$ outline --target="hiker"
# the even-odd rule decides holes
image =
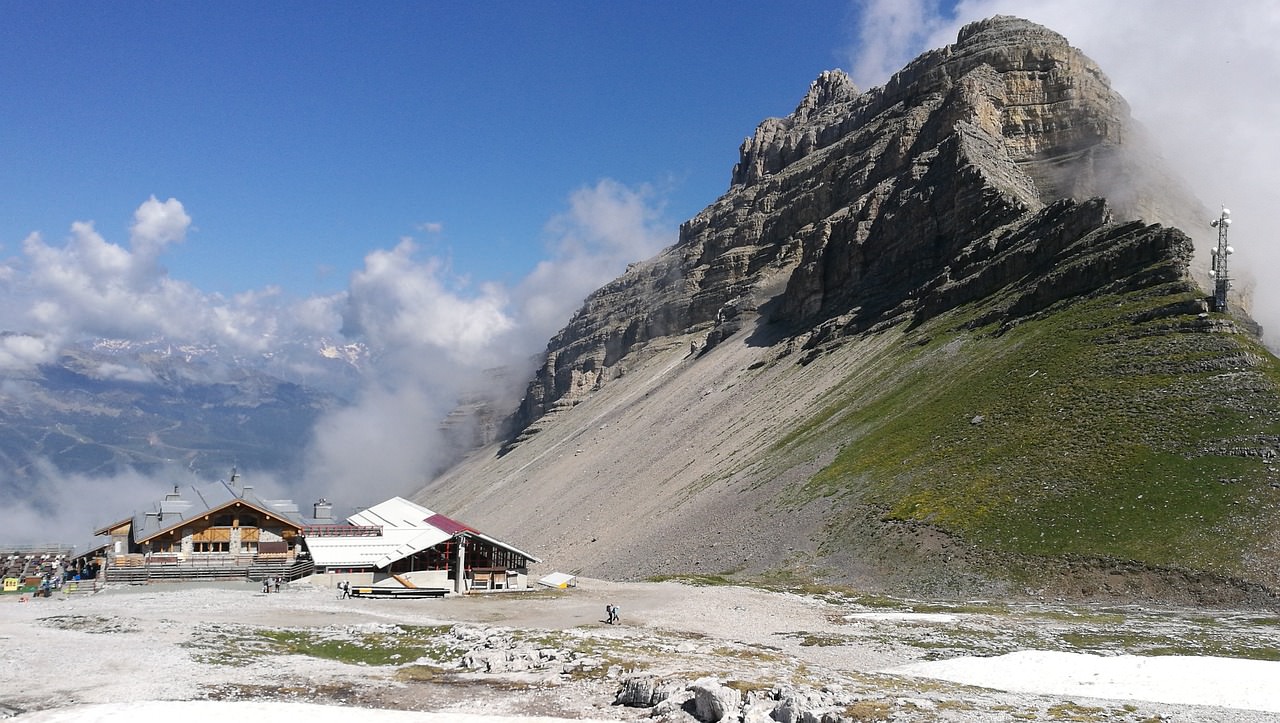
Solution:
[[[342,598],[346,599],[350,597],[350,585],[349,581],[343,581],[340,585],[342,592]]]
[[[611,604],[606,605],[607,618],[606,622],[609,624],[616,624],[619,622],[618,613],[618,606]]]
[[[281,578],[278,576],[274,578],[273,584],[274,588],[274,592],[279,593],[281,584]]]
[[[264,578],[263,583],[263,588],[262,593],[269,593],[270,591],[269,582],[269,578]]]

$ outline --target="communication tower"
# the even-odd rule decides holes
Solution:
[[[1208,273],[1215,283],[1214,300],[1214,311],[1224,314],[1227,310],[1227,292],[1230,287],[1230,278],[1228,268],[1228,257],[1234,253],[1233,249],[1228,243],[1228,228],[1231,223],[1230,210],[1224,207],[1221,211],[1219,218],[1212,220],[1209,226],[1218,228],[1218,242],[1216,247],[1211,250],[1211,269]]]

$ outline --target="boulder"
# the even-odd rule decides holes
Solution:
[[[692,682],[687,688],[693,693],[693,716],[704,723],[714,723],[737,720],[742,704],[742,692],[721,684],[715,677],[705,677]]]

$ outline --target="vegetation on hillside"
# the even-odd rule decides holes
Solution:
[[[911,332],[873,365],[879,372],[851,377],[831,403],[783,444],[822,442],[842,447],[836,458],[809,481],[804,493],[880,509],[883,520],[921,522],[988,550],[1017,555],[1118,558],[1152,566],[1204,570],[1274,584],[1276,514],[1280,507],[1280,470],[1271,455],[1280,436],[1280,361],[1218,315],[1186,313],[1196,292],[1183,283],[1158,287],[1081,299],[1008,327],[965,328],[983,309],[961,308]]]

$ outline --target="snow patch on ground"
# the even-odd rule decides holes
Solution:
[[[964,657],[947,660],[912,663],[883,671],[892,674],[931,678],[1007,691],[1118,700],[1135,700],[1273,712],[1280,712],[1280,662],[1218,657],[1099,655],[1053,651],[1027,650],[994,657]]]

